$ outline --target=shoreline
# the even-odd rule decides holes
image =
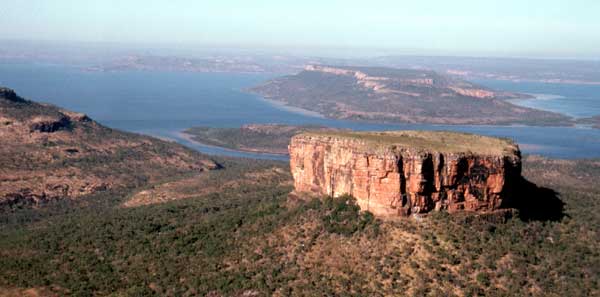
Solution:
[[[525,78],[521,79],[499,78],[501,77],[488,78],[484,78],[476,76],[468,79],[487,79],[503,81],[507,81],[515,83],[529,82],[532,83],[554,84],[573,85],[599,86],[600,86],[600,81],[583,81],[579,80],[559,79],[527,79]]]
[[[285,157],[290,155],[288,154],[262,151],[252,150],[236,149],[203,143],[194,139],[193,140],[193,135],[186,133],[184,129],[181,131],[175,132],[178,136],[185,140],[195,144],[207,147],[215,148],[223,150],[232,152],[245,153],[256,154],[268,156],[271,155],[281,157]]]
[[[534,97],[532,98],[518,98],[506,100],[508,102],[515,105],[522,107],[534,109],[549,112],[560,114],[565,116],[570,117],[573,122],[573,126],[576,127],[577,125],[577,121],[585,117],[578,116],[574,114],[568,113],[564,111],[559,111],[549,108],[542,106],[537,105],[539,104],[543,104],[544,101],[552,101],[557,100],[566,99],[567,97],[560,95],[555,94],[535,93],[525,93]]]
[[[320,113],[302,108],[289,105],[283,102],[277,100],[269,99],[259,94],[255,94],[257,98],[261,101],[281,110],[287,111],[298,114],[306,116],[324,119],[334,119],[326,116]],[[334,120],[339,120],[338,118]]]
[[[270,105],[278,109],[301,115],[323,119],[339,121],[346,121],[358,123],[379,124],[389,125],[418,124],[440,126],[460,126],[505,127],[551,127],[562,128],[567,127],[578,128],[577,123],[578,117],[568,114],[560,112],[528,106],[517,103],[518,102],[532,100],[551,100],[567,98],[561,95],[547,94],[538,94],[528,93],[526,94],[534,97],[532,98],[523,98],[507,99],[505,101],[520,107],[535,109],[540,111],[549,112],[561,115],[568,118],[571,122],[570,124],[558,125],[535,125],[518,123],[498,124],[470,124],[448,123],[439,123],[419,122],[415,123],[407,122],[397,122],[362,120],[342,119],[329,117],[317,112],[298,107],[292,106],[277,100],[267,98],[262,95],[248,91],[250,93],[256,95],[257,99]]]

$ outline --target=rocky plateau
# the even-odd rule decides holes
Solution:
[[[293,176],[296,196],[310,196],[319,195],[340,196],[346,194],[354,196],[362,209],[384,218],[391,218],[431,212],[435,210],[489,212],[511,207],[516,189],[521,179],[521,155],[517,145],[508,140],[462,133],[424,131],[397,131],[393,132],[308,132],[294,136],[289,146],[291,171]]]

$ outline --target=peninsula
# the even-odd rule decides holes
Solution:
[[[295,75],[281,77],[267,82],[249,90],[268,99],[289,105],[320,113],[329,118],[383,122],[479,125],[508,125],[515,124],[538,125],[572,125],[570,117],[555,113],[517,106],[504,99],[526,98],[530,95],[493,90],[453,77],[427,70],[386,68],[382,67],[362,67],[307,65],[303,71]]]

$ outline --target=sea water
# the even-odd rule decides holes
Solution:
[[[72,110],[85,113],[102,124],[119,129],[171,139],[206,153],[255,158],[282,159],[286,157],[274,155],[237,152],[194,143],[182,136],[180,132],[193,126],[236,127],[250,123],[312,124],[359,130],[385,130],[402,129],[447,130],[467,132],[510,138],[517,142],[525,154],[536,154],[560,158],[600,158],[600,130],[582,127],[482,126],[413,124],[378,124],[328,119],[312,114],[275,105],[244,90],[278,75],[271,74],[208,73],[141,71],[89,72],[77,67],[32,63],[0,63],[0,85],[15,89],[18,94],[32,100],[50,103]],[[595,95],[600,93],[598,87],[560,84],[521,83],[489,80],[478,82],[490,87],[511,91],[558,96],[559,99],[549,99],[533,107],[542,108],[580,117],[600,114],[600,102]],[[561,102],[548,103],[553,100]]]

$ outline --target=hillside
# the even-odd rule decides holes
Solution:
[[[12,90],[0,87],[0,206],[12,208],[22,205],[38,205],[65,198],[74,199],[101,192],[124,189],[158,181],[170,177],[185,174],[199,174],[204,171],[219,167],[205,156],[177,144],[135,134],[122,132],[105,127],[95,122],[85,115],[64,110],[54,106],[36,103],[20,97]]]
[[[491,90],[465,81],[425,70],[361,67],[307,66],[304,71],[294,75],[277,78],[250,90],[268,99],[282,102],[289,105],[320,113],[330,118],[387,122],[427,123],[444,124],[519,124],[542,125],[566,125],[571,123],[568,117],[554,113],[516,106],[502,99],[527,97],[527,95]]]

